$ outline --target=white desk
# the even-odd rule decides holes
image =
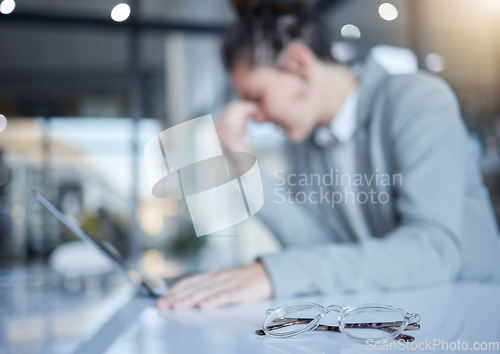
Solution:
[[[500,342],[500,286],[473,284],[456,284],[439,287],[388,293],[378,293],[276,300],[207,311],[191,310],[181,312],[167,311],[160,313],[153,307],[153,300],[142,297],[132,297],[92,335],[79,344],[76,353],[90,353],[105,352],[114,354],[139,353],[284,353],[355,353],[374,352],[375,348],[352,342],[336,333],[324,332],[311,333],[287,339],[277,339],[255,335],[254,330],[261,327],[265,310],[270,307],[295,301],[314,301],[323,305],[336,304],[347,306],[368,302],[388,304],[414,311],[421,315],[421,330],[410,333],[417,338],[411,346],[424,345],[439,340],[448,342],[450,353],[457,341],[466,342],[472,352],[474,342]],[[433,352],[446,352],[441,344],[433,348]],[[499,352],[498,348],[493,352]]]

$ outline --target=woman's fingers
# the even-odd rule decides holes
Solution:
[[[210,274],[202,274],[188,277],[181,280],[176,283],[168,290],[167,294],[163,295],[157,302],[157,306],[160,308],[167,308],[172,307],[174,303],[184,296],[188,295],[192,291],[201,284],[202,287],[205,286],[206,279]]]
[[[258,116],[260,111],[258,106],[252,102],[242,100],[238,100],[228,104],[224,110],[217,124],[217,132],[220,141],[225,148],[230,151],[249,151],[246,134],[246,127],[247,121],[250,116]]]
[[[212,275],[205,278],[199,283],[189,288],[174,294],[170,301],[174,309],[183,309],[197,306],[201,302],[206,300],[214,295],[231,289],[233,285],[231,280],[227,281],[221,279],[225,279]]]
[[[185,309],[197,306],[201,308],[211,308],[223,306],[230,304],[239,303],[269,298],[272,294],[272,290],[270,282],[264,267],[258,262],[248,266],[235,268],[221,272],[204,274],[188,278],[175,284],[168,293],[157,301],[158,308],[163,309],[169,308],[179,310]]]
[[[186,296],[177,299],[173,304],[173,308],[177,310],[181,310],[198,306],[202,303],[209,301],[215,297],[219,294],[229,293],[231,290],[231,285],[227,284],[219,283],[221,284],[210,285],[204,288],[198,290]]]
[[[221,291],[231,286],[231,277],[227,272],[213,273],[209,273],[190,277],[180,281],[173,286],[166,295],[161,298],[158,302],[158,307],[163,308],[168,308],[170,307],[175,309],[191,307],[196,305],[196,303],[211,295],[212,293]]]
[[[225,291],[213,294],[213,296],[209,297],[198,303],[198,307],[202,309],[210,309],[224,306],[239,303],[240,301],[240,291],[236,290],[232,290],[228,291]]]

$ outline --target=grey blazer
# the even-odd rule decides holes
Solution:
[[[389,196],[386,203],[365,203],[360,205],[363,217],[371,234],[368,240],[358,241],[349,225],[344,203],[333,206],[327,203],[277,203],[275,180],[262,176],[266,202],[259,214],[285,248],[281,252],[260,257],[271,279],[275,297],[321,292],[325,293],[398,288],[436,284],[455,280],[500,281],[500,250],[497,225],[488,195],[477,166],[469,150],[468,137],[455,96],[443,80],[425,73],[405,75],[390,75],[368,55],[359,79],[359,94],[356,138],[358,172],[363,175],[398,174],[402,175],[402,184],[359,186]],[[335,163],[331,158],[331,148],[317,146],[312,138],[291,148],[295,173],[322,174],[335,170]],[[317,184],[301,188],[306,194],[318,188]]]

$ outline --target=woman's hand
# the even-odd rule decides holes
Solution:
[[[217,272],[201,274],[185,278],[176,283],[168,292],[168,293],[157,300],[157,307],[160,309],[170,309],[181,310],[196,307],[203,309],[215,308],[231,304],[236,304],[267,299],[272,296],[272,288],[270,280],[263,265],[259,261],[250,265],[234,268],[228,270]]]
[[[246,131],[246,125],[249,117],[259,117],[261,113],[257,104],[249,101],[239,100],[230,103],[226,106],[216,126],[219,139],[221,143],[228,151],[235,152],[250,152],[247,140]]]

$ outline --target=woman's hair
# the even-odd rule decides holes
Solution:
[[[228,29],[224,37],[222,48],[222,54],[225,66],[229,71],[242,59],[252,66],[259,66],[264,65],[275,66],[281,55],[290,43],[300,43],[308,47],[319,60],[326,62],[335,62],[331,54],[331,42],[328,37],[328,31],[323,25],[317,15],[307,8],[304,1],[253,1],[251,6],[238,6],[242,1],[232,0],[239,13],[239,20]]]

